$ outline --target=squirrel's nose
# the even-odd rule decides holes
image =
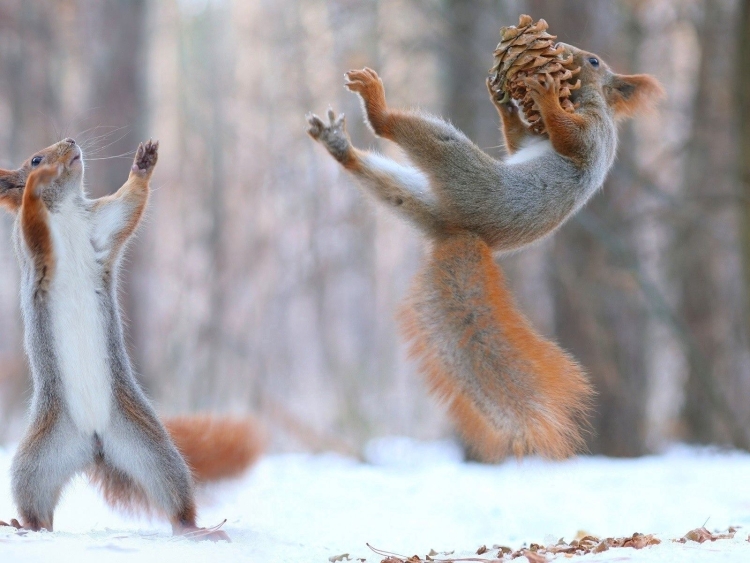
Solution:
[[[65,139],[64,140],[64,141],[72,145],[74,145],[76,144],[75,140],[69,137]]]

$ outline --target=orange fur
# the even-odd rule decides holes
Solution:
[[[264,448],[264,440],[256,422],[250,418],[217,417],[209,415],[194,415],[163,419],[164,425],[178,449],[183,455],[197,482],[207,482],[239,476],[258,459]]]
[[[467,233],[450,236],[434,243],[431,257],[416,280],[409,300],[400,315],[402,330],[411,344],[411,353],[418,361],[432,391],[448,403],[449,412],[461,432],[483,458],[493,461],[511,451],[518,456],[534,453],[553,458],[563,458],[582,448],[585,443],[579,428],[588,411],[593,392],[579,365],[558,346],[536,333],[516,306],[507,288],[500,268],[495,264],[489,247],[476,236]]]
[[[384,86],[381,79],[372,69],[366,68],[360,70],[351,70],[346,73],[347,82],[346,86],[350,91],[359,93],[363,102],[365,111],[368,117],[368,121],[376,135],[389,139],[392,138],[390,124],[393,120],[392,111],[388,109],[385,94]]]
[[[665,98],[665,91],[658,81],[651,76],[643,74],[637,75],[622,75],[614,74],[609,85],[605,86],[604,91],[608,105],[613,108],[616,120],[621,120],[652,109],[659,100]]]
[[[513,105],[508,108],[502,108],[496,105],[496,108],[501,118],[503,136],[505,145],[506,152],[511,155],[518,151],[522,145],[522,139],[528,134],[529,130],[520,117],[519,109]]]
[[[588,124],[587,119],[584,115],[566,112],[560,104],[559,91],[552,79],[546,74],[545,84],[541,84],[537,78],[527,79],[526,83],[529,87],[532,96],[539,107],[540,114],[545,125],[549,139],[555,151],[562,155],[570,158],[577,162],[581,163],[585,155],[581,154],[582,144],[581,139],[582,133]]]
[[[16,213],[21,206],[23,190],[25,182],[25,176],[19,171],[13,171],[0,169],[0,206],[5,207],[10,213]]]
[[[41,197],[41,189],[60,174],[60,169],[56,166],[42,166],[31,173],[28,177],[24,190],[21,208],[21,226],[24,240],[28,248],[36,269],[35,296],[39,290],[46,291],[53,273],[55,264],[53,244],[48,221],[49,213],[45,204]]]

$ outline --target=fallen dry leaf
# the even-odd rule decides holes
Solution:
[[[380,563],[425,563],[425,561],[448,563],[464,563],[473,562],[496,563],[525,557],[531,563],[548,563],[548,555],[554,557],[561,554],[568,558],[578,555],[603,552],[615,548],[628,548],[640,549],[660,544],[661,540],[651,534],[634,533],[630,536],[615,538],[602,538],[580,531],[569,544],[561,538],[556,544],[547,546],[533,543],[515,550],[496,544],[490,549],[497,550],[495,559],[468,557],[450,557],[454,552],[437,552],[431,549],[424,561],[417,556],[407,557],[377,549],[367,544],[375,553],[386,557]],[[711,533],[704,526],[691,531],[681,538],[672,541],[683,543],[690,541],[702,542],[733,538],[738,529],[731,527],[724,533]],[[487,554],[490,550],[484,545],[475,551],[477,555]],[[750,535],[746,540],[750,543]]]
[[[528,559],[529,563],[546,563],[547,561],[546,556],[536,551],[526,550],[521,554]]]
[[[685,543],[688,541],[693,541],[699,543],[703,543],[707,541],[715,541],[719,539],[730,539],[734,537],[736,531],[736,527],[730,527],[726,533],[712,533],[704,527],[700,527],[692,530],[676,541],[680,543]]]

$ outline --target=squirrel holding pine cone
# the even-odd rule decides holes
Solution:
[[[347,72],[345,86],[361,97],[367,122],[376,135],[399,144],[412,164],[401,164],[376,153],[354,148],[346,131],[344,118],[329,110],[327,122],[313,114],[308,115],[308,131],[371,195],[418,228],[429,241],[430,250],[400,314],[401,328],[433,392],[446,401],[452,418],[469,444],[485,459],[495,459],[509,452],[519,455],[534,453],[553,458],[567,457],[585,445],[581,431],[594,391],[578,363],[558,345],[538,334],[515,304],[493,254],[516,251],[553,233],[600,189],[615,160],[618,122],[651,107],[664,93],[658,81],[649,75],[617,75],[599,56],[562,43],[554,44],[543,19],[534,24],[529,16],[522,16],[517,27],[504,28],[487,86],[502,123],[507,157],[499,161],[489,156],[450,123],[424,112],[393,109],[387,105],[383,81],[369,68]]]

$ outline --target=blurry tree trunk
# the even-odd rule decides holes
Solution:
[[[554,236],[554,252],[557,277],[555,291],[557,336],[562,346],[573,354],[588,373],[597,393],[592,420],[593,431],[589,445],[592,452],[616,456],[636,456],[645,452],[645,395],[647,387],[644,338],[647,315],[638,286],[633,280],[632,264],[622,264],[622,257],[612,251],[610,242],[615,241],[618,247],[635,248],[636,222],[624,220],[633,217],[633,191],[639,189],[634,176],[634,136],[630,125],[621,129],[618,160],[602,190],[578,216]],[[634,66],[635,49],[640,39],[640,30],[628,8],[608,3],[577,3],[575,10],[567,4],[555,3],[537,7],[534,17],[544,17],[561,40],[576,44],[585,36],[586,42],[580,47],[602,54],[618,71],[627,72]],[[618,40],[625,48],[617,50]]]
[[[471,95],[477,91],[475,85],[477,60],[483,53],[477,53],[474,47],[482,18],[486,14],[488,7],[485,2],[456,0],[448,0],[445,9],[445,19],[447,23],[447,40],[444,45],[443,58],[445,66],[445,111],[450,120],[470,138],[476,139],[476,118],[478,105]],[[485,49],[484,57],[490,61],[492,44],[488,44]]]
[[[344,219],[352,230],[346,253],[332,260],[325,246],[315,239],[312,255],[316,265],[311,288],[315,293],[318,332],[325,371],[332,376],[337,387],[336,398],[341,411],[339,423],[347,438],[355,443],[361,442],[372,429],[367,426],[367,403],[380,396],[388,385],[387,377],[392,374],[395,355],[392,339],[389,346],[383,347],[382,317],[391,313],[377,309],[377,259],[375,248],[377,229],[375,214],[352,181],[340,188],[346,190]],[[332,53],[337,68],[345,70],[367,66],[379,69],[379,2],[355,3],[337,1],[328,3],[328,17],[332,31],[344,29],[346,23],[354,23],[350,30],[358,30],[357,40],[335,31]],[[348,117],[347,126],[356,147],[372,144],[372,134],[361,117],[359,96],[340,90],[339,107]],[[329,320],[341,315],[351,335],[355,353],[347,353],[340,345],[341,332]],[[312,205],[314,221],[319,229],[331,218],[328,210],[317,201]],[[362,281],[357,287],[341,287],[342,276],[359,276]],[[338,286],[334,299],[331,290]]]
[[[676,243],[682,251],[676,255],[676,269],[682,280],[681,315],[690,329],[693,342],[688,354],[689,370],[683,414],[687,439],[703,443],[732,440],[737,445],[748,445],[739,424],[730,391],[745,370],[737,363],[742,345],[738,323],[745,324],[738,309],[741,304],[741,295],[734,295],[731,282],[722,274],[732,268],[731,257],[727,251],[726,230],[733,220],[731,199],[733,188],[736,153],[730,135],[733,125],[731,91],[726,88],[716,88],[716,84],[732,84],[733,71],[733,39],[727,31],[734,28],[732,24],[736,14],[730,5],[722,1],[708,0],[704,3],[703,24],[699,28],[701,56],[694,105],[692,135],[685,161],[685,194],[693,206],[678,227]],[[714,203],[723,195],[729,196],[730,204]]]
[[[95,124],[107,127],[122,127],[121,132],[114,133],[105,144],[112,143],[100,156],[120,155],[134,150],[144,138],[148,121],[146,98],[146,52],[145,43],[147,39],[146,0],[105,0],[88,5],[89,13],[95,31],[97,47],[90,54],[92,67],[90,105],[95,114],[106,121]],[[97,197],[110,193],[119,188],[127,178],[131,162],[125,158],[108,160],[106,164],[86,171],[92,197]]]
[[[34,151],[51,144],[62,104],[59,86],[62,49],[59,43],[61,29],[54,12],[37,3],[2,1],[0,5],[0,32],[4,43],[0,51],[0,73],[3,77],[0,87],[2,94],[2,113],[5,119],[3,130],[0,134],[0,166],[14,169]],[[25,422],[24,412],[29,394],[30,381],[23,350],[22,329],[18,304],[18,283],[19,271],[11,243],[12,221],[4,211],[0,211],[3,216],[0,228],[0,269],[3,275],[0,292],[0,441],[17,437]]]
[[[738,43],[736,74],[737,101],[739,132],[739,149],[738,160],[740,179],[740,196],[742,200],[742,215],[741,219],[742,231],[742,245],[745,291],[746,299],[750,302],[750,2],[744,1],[740,3],[738,23],[735,33]]]
[[[89,104],[95,126],[102,126],[95,134],[111,133],[100,143],[103,149],[94,156],[103,157],[132,153],[147,134],[146,66],[147,10],[146,0],[103,0],[99,2],[85,3],[78,25],[90,24],[94,42],[84,56],[88,57],[91,65]],[[150,268],[140,258],[139,246],[137,242],[128,248],[128,262],[131,267],[124,268],[121,277],[120,303],[128,326],[127,337],[131,354],[136,366],[142,365],[141,349],[145,338],[140,331],[142,314],[148,314],[139,305],[139,295],[148,290],[139,286],[139,278],[142,274],[141,268]],[[92,198],[115,192],[127,179],[132,162],[130,156],[100,161],[88,166],[86,172],[86,184]],[[142,223],[140,231],[146,227]]]

